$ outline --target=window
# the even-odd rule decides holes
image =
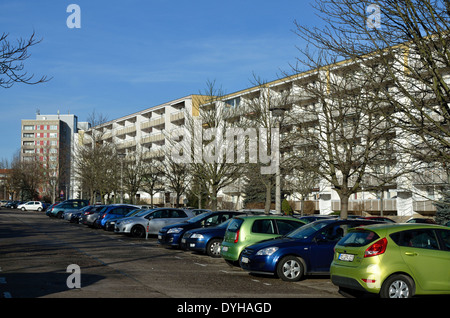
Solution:
[[[397,245],[401,246],[418,248],[433,249],[439,249],[438,241],[435,234],[433,230],[427,229],[416,229],[414,230],[409,230],[395,233],[390,235],[390,236],[394,241]]]
[[[301,224],[301,223],[293,221],[287,220],[276,220],[276,222],[278,229],[279,234],[284,235],[294,230],[300,226]]]
[[[25,138],[34,138],[34,134],[32,133],[24,133],[23,136]]]
[[[183,218],[188,216],[182,211],[174,210],[170,210],[170,217],[173,218]]]
[[[450,230],[439,230],[438,233],[443,243],[443,247],[448,251],[450,251]]]
[[[250,230],[254,233],[274,234],[276,234],[273,226],[272,220],[263,219],[261,220],[255,220],[252,226],[252,230]]]
[[[26,131],[33,130],[34,130],[34,126],[32,125],[24,125],[23,128],[23,130],[28,130]]]
[[[373,242],[378,239],[379,239],[379,237],[375,232],[362,230],[355,230],[346,235],[339,243],[339,245],[349,247],[361,247],[369,244]]]
[[[58,130],[58,126],[56,125],[50,125],[50,130]]]

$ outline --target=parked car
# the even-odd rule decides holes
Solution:
[[[194,215],[195,216],[203,213],[210,212],[211,212],[211,210],[205,209],[191,209],[191,211]]]
[[[86,207],[85,208],[84,212],[80,215],[79,219],[79,223],[82,224],[92,227],[94,226],[97,219],[101,212],[107,206],[103,205],[90,205]]]
[[[306,223],[314,222],[314,221],[326,219],[333,218],[337,218],[337,216],[335,215],[306,215],[308,216],[304,216],[296,217],[299,219],[305,222]]]
[[[242,250],[247,246],[263,240],[278,237],[286,234],[296,229],[301,226],[305,225],[305,222],[293,217],[270,215],[248,215],[246,216],[237,216],[228,224],[221,247],[221,255],[224,260],[231,265],[237,264]]]
[[[96,221],[96,227],[105,229],[106,223],[109,219],[111,219],[124,216],[133,210],[135,210],[139,208],[139,207],[134,205],[118,204],[113,204],[108,206],[107,205],[106,209],[103,209],[99,215],[99,216]]]
[[[17,206],[17,209],[19,209],[23,211],[44,211],[45,209],[45,205],[42,203],[44,202],[36,201],[28,201]]]
[[[375,220],[391,223],[396,223],[395,221],[387,217],[381,216],[367,216],[369,217],[365,217],[365,219],[374,220]]]
[[[18,205],[23,204],[21,203],[25,203],[22,201],[15,200],[13,201],[9,201],[5,206],[5,208],[16,209]]]
[[[436,224],[436,223],[433,219],[429,218],[410,218],[410,219],[405,222],[408,223],[413,223],[430,224]]]
[[[123,218],[127,217],[131,217],[138,214],[138,213],[145,212],[146,212],[150,209],[146,208],[142,208],[140,209],[136,209],[131,211],[125,215],[123,216],[112,218],[106,221],[105,229],[108,231],[114,231],[115,225],[117,221]]]
[[[217,258],[221,257],[220,252],[221,245],[225,234],[226,229],[229,223],[233,219],[228,219],[228,220],[216,226],[204,228],[198,228],[190,230],[185,232],[182,238],[182,245],[188,250],[204,253],[212,257]]]
[[[175,208],[158,208],[142,212],[134,216],[121,219],[117,221],[114,231],[117,233],[121,233],[130,235],[133,237],[145,237],[148,227],[148,234],[157,234],[161,228],[167,225],[182,222],[194,216],[194,215],[190,210],[186,210]]]
[[[240,263],[241,268],[248,271],[253,272],[275,275],[285,281],[298,281],[308,274],[328,274],[333,257],[333,249],[335,245],[343,236],[346,228],[377,223],[376,221],[357,219],[327,219],[310,223],[280,238],[265,241],[246,247],[241,254]]]
[[[242,215],[242,212],[230,211],[217,211],[213,212],[208,212],[202,213],[181,223],[172,224],[161,228],[158,234],[158,243],[162,245],[173,247],[183,247],[181,239],[185,232],[188,230],[196,228],[203,228],[217,225],[221,223],[238,215]]]
[[[80,214],[81,212],[79,208],[75,209],[65,210],[62,215],[61,218],[70,222],[71,222],[72,218],[75,214]]]
[[[88,201],[84,200],[67,200],[60,203],[49,208],[46,214],[50,217],[62,218],[63,217],[63,213],[68,210],[74,210],[79,209],[88,205]]]
[[[383,298],[392,298],[411,297],[415,295],[438,294],[450,294],[450,229],[444,226],[425,224],[384,224],[353,229],[337,243],[331,268],[331,280],[342,292],[350,292],[357,291],[377,294]]]

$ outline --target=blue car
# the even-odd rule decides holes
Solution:
[[[334,246],[343,236],[347,228],[372,224],[383,223],[379,221],[375,221],[359,219],[351,219],[347,220],[337,219],[326,219],[310,223],[295,230],[282,237],[265,241],[246,247],[241,254],[239,261],[241,268],[250,272],[264,274],[270,274],[275,275],[285,281],[298,281],[308,274],[329,274],[330,268],[334,253]]]
[[[224,237],[228,223],[232,220],[231,218],[226,221],[216,226],[211,227],[207,228],[201,228],[190,230],[185,232],[182,238],[181,244],[188,250],[204,253],[212,257],[217,258],[221,257],[220,254],[220,247]]]
[[[217,211],[213,212],[208,212],[200,214],[182,223],[174,224],[166,226],[160,229],[158,236],[158,242],[163,245],[174,247],[183,247],[181,240],[185,232],[192,229],[209,227],[219,225],[225,221],[243,213],[234,211]]]
[[[96,227],[106,229],[106,222],[111,219],[116,218],[123,217],[127,214],[133,210],[140,209],[138,208],[140,207],[132,205],[121,204],[117,205],[110,205],[105,208],[99,216],[97,220],[96,221]]]

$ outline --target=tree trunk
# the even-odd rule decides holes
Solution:
[[[340,217],[343,219],[347,219],[348,217],[348,209],[349,195],[345,194],[339,194],[341,203],[341,208]]]
[[[265,204],[265,214],[270,214],[271,201],[271,187],[270,182],[269,184],[265,184],[266,189]]]

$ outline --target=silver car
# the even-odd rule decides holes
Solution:
[[[79,222],[80,223],[91,227],[95,225],[95,223],[99,216],[101,211],[107,207],[104,205],[93,205],[84,211],[84,212],[81,216]]]
[[[163,226],[182,222],[194,216],[193,211],[175,208],[158,208],[145,211],[131,217],[127,217],[119,220],[116,223],[114,231],[117,233],[129,234],[133,237],[145,237],[148,228],[148,234],[152,234],[156,235]]]

